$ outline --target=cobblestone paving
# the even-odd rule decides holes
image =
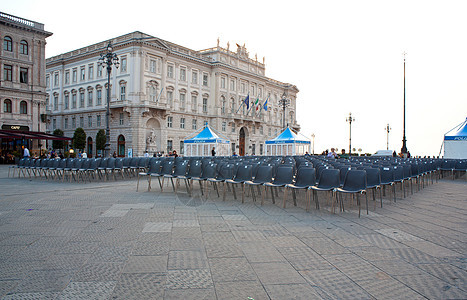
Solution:
[[[247,195],[244,205],[229,192],[225,201],[211,190],[208,200],[202,197],[197,184],[190,198],[182,185],[174,195],[170,186],[161,193],[157,185],[148,193],[146,181],[140,182],[140,191],[136,192],[136,180],[83,183],[64,183],[45,179],[7,178],[8,166],[0,166],[0,299],[250,299],[446,299],[467,299],[467,180],[442,180],[402,199],[399,190],[397,203],[391,202],[392,194],[385,195],[382,209],[370,199],[370,212],[358,218],[358,208],[347,200],[345,212],[331,214],[326,194],[320,195],[321,210],[305,211],[304,194],[298,194],[298,206],[294,208],[291,195],[286,209],[267,198],[263,207]]]

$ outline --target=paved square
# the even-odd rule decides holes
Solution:
[[[272,204],[269,193],[263,206],[246,196],[244,205],[229,192],[224,202],[212,189],[207,200],[195,184],[192,198],[181,188],[176,196],[169,185],[162,194],[156,185],[149,193],[143,188],[136,192],[136,179],[100,182],[73,183],[34,178],[7,178],[8,166],[0,166],[0,299],[249,299],[413,299],[467,299],[467,255],[467,181],[443,179],[403,198],[399,190],[396,204],[392,200],[392,193],[383,197],[383,208],[370,202],[370,212],[358,218],[356,207],[346,204],[346,211],[332,214],[325,194],[318,196],[322,201],[320,210],[305,211],[304,193],[297,193],[298,206],[294,207],[290,194],[285,210],[280,203]]]

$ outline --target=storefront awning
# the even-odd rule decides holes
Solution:
[[[29,139],[50,140],[66,140],[68,141],[73,139],[71,138],[49,134],[41,132],[28,131],[8,130],[0,130],[0,138],[13,139]]]

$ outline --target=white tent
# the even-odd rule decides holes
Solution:
[[[305,137],[299,138],[290,128],[286,128],[280,135],[273,139],[269,140],[265,142],[266,146],[266,155],[303,155],[309,150],[311,142]]]
[[[467,159],[467,117],[466,120],[454,128],[444,135],[444,158],[453,159]]]
[[[185,156],[210,156],[212,148],[215,148],[216,154],[218,156],[229,156],[230,142],[227,138],[222,137],[218,134],[206,124],[204,128],[192,138],[184,140],[184,152]]]

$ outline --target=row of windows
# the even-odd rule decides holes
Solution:
[[[3,67],[3,80],[6,81],[13,81],[13,72],[14,68],[12,65],[4,64]],[[29,73],[28,68],[19,67],[19,82],[22,83],[28,83],[28,75]]]
[[[12,113],[13,111],[12,101],[9,99],[5,99],[3,105],[3,112],[6,113]],[[27,114],[28,109],[27,108],[27,102],[23,100],[23,101],[20,102],[20,114]]]
[[[13,52],[13,39],[9,36],[5,36],[3,40],[3,49],[4,51]],[[21,40],[20,43],[19,48],[20,54],[27,55],[28,55],[28,42],[24,40]]]
[[[77,99],[79,95],[79,107],[84,109],[85,103],[85,89],[81,88],[79,91],[75,90],[71,90],[71,107],[70,104],[70,92],[66,91],[64,93],[64,109],[72,108],[73,109],[77,108]],[[93,106],[94,92],[92,87],[87,87],[87,107]],[[102,105],[102,86],[98,85],[96,88],[96,105]],[[126,100],[126,82],[122,81],[120,84],[120,100]],[[53,104],[54,110],[58,110],[59,98],[58,93],[53,93]],[[105,89],[105,96],[106,98],[109,90]]]
[[[86,66],[81,66],[79,69],[79,81],[85,81],[87,77],[89,81],[94,79],[95,72],[94,71],[94,63],[87,65],[87,72],[86,70]],[[77,67],[70,70],[66,70],[64,74],[64,83],[65,85],[78,82],[78,69]],[[127,60],[126,56],[120,58],[120,73],[126,73],[127,69]],[[59,81],[60,77],[59,71],[53,73],[53,86],[58,87],[60,83]],[[96,76],[99,78],[103,76],[103,68],[97,66],[97,72]],[[46,75],[46,83],[47,87],[50,87],[50,75]]]
[[[79,122],[78,127],[85,128],[85,125],[86,125],[87,128],[93,128],[94,123],[93,122],[93,116],[88,114],[87,119],[87,124],[85,124],[85,121],[85,117],[83,116],[79,117],[78,122]],[[68,126],[70,126],[68,117],[64,118],[64,129],[73,129],[77,128],[77,121],[76,117],[71,117],[71,127]],[[96,116],[96,127],[99,128],[102,126],[102,119],[100,114],[99,114],[97,115]],[[124,125],[125,123],[125,118],[124,113],[120,113],[119,116],[119,125]],[[52,123],[53,129],[54,131],[57,127],[57,123],[56,119],[53,119]]]
[[[179,72],[179,80],[184,82],[188,81],[187,75],[187,71],[186,67],[180,67]],[[167,77],[169,78],[173,78],[175,77],[174,66],[173,64],[169,63],[167,65]],[[194,84],[198,84],[198,71],[196,70],[192,70],[191,75],[191,83]],[[208,86],[209,82],[209,77],[208,73],[204,72],[202,74],[202,85],[204,86]]]

